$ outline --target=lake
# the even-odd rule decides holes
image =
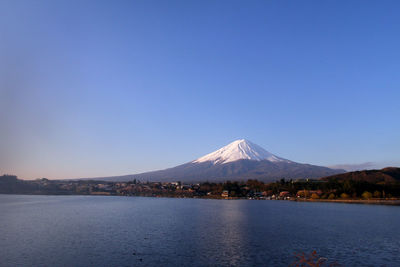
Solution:
[[[188,199],[96,196],[52,196],[0,195],[0,266],[287,266],[295,260],[293,253],[298,252],[310,253],[315,249],[319,255],[345,266],[400,266],[400,207],[371,205],[277,201]]]

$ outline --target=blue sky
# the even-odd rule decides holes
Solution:
[[[295,161],[320,165],[348,164],[372,162],[382,165],[400,165],[400,74],[400,3],[396,1],[124,1],[13,1],[2,0],[0,7],[0,173],[11,173],[27,179],[42,177],[55,178],[89,177],[128,174],[170,167],[187,162],[212,151],[236,139],[245,138],[282,157]]]

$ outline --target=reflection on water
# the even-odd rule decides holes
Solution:
[[[201,265],[218,265],[231,266],[244,265],[240,263],[246,262],[243,247],[247,246],[248,242],[246,235],[245,227],[247,224],[247,219],[242,201],[228,201],[222,200],[220,201],[206,200],[206,203],[199,202],[200,205],[208,205],[209,209],[199,207],[199,211],[196,221],[197,229],[192,240],[195,242],[196,252],[201,260],[195,262]]]
[[[242,247],[247,245],[248,243],[245,237],[245,231],[241,231],[247,226],[246,219],[247,218],[242,209],[241,201],[222,201],[218,211],[220,215],[217,219],[217,221],[221,221],[224,226],[222,231],[219,232],[219,236],[217,235],[218,240],[220,240],[220,244],[221,250],[223,255],[228,255],[227,260],[228,265],[240,265],[240,260],[246,255],[242,255],[243,250]]]
[[[310,252],[315,249],[320,255],[333,259],[346,266],[370,265],[375,266],[400,266],[400,232],[398,226],[400,222],[400,207],[337,204],[321,203],[298,203],[282,201],[210,200],[126,197],[80,196],[22,196],[0,195],[0,266],[205,266],[286,266],[294,260],[293,253],[301,251]]]

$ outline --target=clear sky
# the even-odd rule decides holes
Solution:
[[[52,178],[90,177],[129,174],[170,167],[190,161],[240,138],[246,138],[277,155],[294,161],[327,166],[336,164],[372,162],[383,165],[400,165],[400,1],[320,1],[121,1],[41,1],[1,0],[0,5],[0,173],[11,173],[27,179],[43,177]]]

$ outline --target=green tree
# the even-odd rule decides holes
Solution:
[[[327,199],[329,195],[325,193],[326,194],[324,194],[320,197],[323,199]]]
[[[381,198],[381,192],[376,190],[373,194],[373,197],[376,198]]]
[[[346,180],[343,184],[343,190],[347,193],[351,193],[353,189],[353,185],[351,180]]]

